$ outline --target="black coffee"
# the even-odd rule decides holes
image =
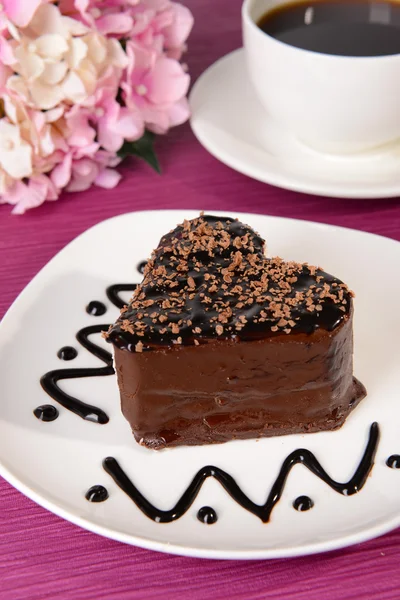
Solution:
[[[268,12],[259,20],[258,25],[265,33],[287,44],[303,49],[332,55],[355,56],[378,56],[400,54],[400,0],[384,1],[352,0],[319,0],[289,3]]]

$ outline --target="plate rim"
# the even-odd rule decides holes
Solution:
[[[256,549],[238,550],[216,549],[212,550],[183,544],[163,542],[135,535],[95,523],[88,518],[82,517],[43,496],[21,480],[10,468],[5,465],[4,459],[0,455],[0,475],[12,486],[27,497],[46,510],[84,529],[109,539],[155,551],[182,556],[211,559],[238,560],[273,559],[298,557],[333,551],[347,547],[376,538],[400,527],[400,515],[380,524],[365,528],[360,532],[356,532],[327,541],[320,541],[310,544],[274,549]],[[12,312],[18,308],[21,301],[39,274],[46,270],[48,266],[78,240],[94,229],[106,223],[142,214],[149,215],[156,213],[166,213],[171,216],[178,213],[187,215],[201,212],[194,209],[166,209],[156,210],[133,211],[102,220],[84,231],[68,243],[45,264],[19,294],[4,315],[0,323],[0,336],[5,321],[12,317]],[[351,228],[312,221],[257,213],[247,213],[236,211],[210,211],[218,215],[232,214],[239,217],[258,216],[273,220],[294,222],[336,230],[342,230],[360,235],[372,236],[392,242],[396,245],[400,244],[397,240],[381,235]]]
[[[350,187],[346,188],[346,184],[324,183],[313,182],[309,180],[303,180],[296,175],[286,177],[270,165],[264,168],[262,174],[260,169],[250,167],[224,149],[217,145],[204,133],[202,125],[197,120],[196,110],[194,110],[193,105],[200,90],[203,86],[206,79],[215,70],[219,68],[226,62],[233,61],[244,54],[244,48],[240,47],[221,57],[208,67],[196,80],[189,94],[189,103],[191,110],[190,125],[193,133],[201,145],[216,159],[232,169],[254,180],[286,190],[317,196],[322,196],[330,198],[360,200],[377,199],[383,200],[396,198],[400,197],[400,176],[398,186],[392,185],[388,191],[382,192],[368,186],[361,188],[359,183],[355,188]],[[400,160],[399,162],[399,173],[400,171]]]
[[[380,537],[400,527],[400,515],[381,526],[377,525],[357,533],[335,539],[329,542],[319,541],[313,544],[278,549],[236,550],[213,550],[191,546],[152,540],[145,537],[140,537],[129,534],[97,524],[88,519],[78,516],[43,497],[21,481],[6,468],[0,457],[0,475],[17,490],[43,508],[55,515],[83,529],[112,540],[154,551],[181,556],[214,560],[268,560],[308,556],[342,549]]]

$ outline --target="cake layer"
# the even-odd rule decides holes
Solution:
[[[320,329],[312,334],[279,335],[260,340],[237,342],[230,340],[215,340],[198,347],[176,346],[147,353],[132,353],[117,349],[115,355],[121,398],[122,412],[129,422],[137,441],[148,447],[158,449],[168,446],[206,444],[240,439],[335,429],[342,424],[350,411],[365,394],[365,390],[352,376],[352,314],[348,319],[332,332]]]

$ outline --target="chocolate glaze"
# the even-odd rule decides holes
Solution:
[[[142,296],[136,296],[109,332],[109,341],[119,348],[134,351],[137,343],[142,341],[145,351],[174,344],[179,336],[183,345],[193,345],[195,339],[203,343],[211,338],[245,340],[251,340],[276,335],[273,329],[281,319],[268,306],[270,302],[256,302],[237,307],[239,294],[233,291],[238,283],[249,291],[254,282],[258,282],[262,272],[270,274],[277,269],[275,259],[267,259],[264,254],[264,240],[247,225],[227,217],[206,216],[189,222],[192,232],[203,222],[211,226],[215,233],[218,222],[222,224],[225,232],[230,236],[230,245],[225,248],[215,247],[211,256],[204,250],[193,250],[193,242],[185,237],[185,226],[179,226],[162,238],[146,268],[144,279],[138,290]],[[331,332],[347,318],[351,309],[351,295],[342,281],[323,271],[306,265],[297,265],[296,280],[291,285],[290,298],[295,298],[296,294],[308,292],[311,286],[316,286],[311,297],[317,306],[321,303],[321,310],[310,312],[305,300],[292,307],[291,319],[296,323],[291,330],[296,333],[311,333],[320,328]],[[243,282],[242,274],[233,274],[227,290],[223,288],[224,282],[222,270],[228,268],[237,249],[234,245],[234,240],[248,235],[249,246],[240,248],[244,263],[251,257],[259,269]],[[213,303],[228,301],[232,314],[222,334],[218,336],[215,331],[215,324],[219,311],[202,301],[201,294],[209,294],[209,280],[204,279],[210,275],[217,278],[217,289],[211,293]],[[164,309],[163,303],[171,299],[171,293],[177,292],[184,296],[185,302],[177,311]],[[127,320],[134,324],[140,321],[146,325],[145,339],[137,331],[124,331],[124,324]],[[187,250],[191,253],[184,258],[187,262],[187,271],[177,272],[177,254]],[[196,287],[194,297],[182,294],[187,288],[189,276],[193,278]],[[332,297],[321,300],[317,291],[325,284],[329,286]],[[277,284],[271,277],[263,296],[274,295]],[[167,324],[181,322],[178,335],[173,333]],[[152,302],[148,316],[139,317],[148,302]],[[244,318],[246,322],[239,332],[234,325]],[[157,270],[161,266],[167,270],[161,278]],[[171,288],[169,279],[175,276],[175,287]],[[159,321],[159,316],[168,316],[168,322]],[[200,334],[193,334],[194,327],[202,329]],[[261,311],[267,312],[268,316],[263,322]],[[339,294],[343,294],[343,301],[338,302]],[[139,298],[138,306],[133,302]]]
[[[99,301],[92,301],[87,305],[86,310],[86,312],[91,315],[94,316],[101,316],[105,314],[107,310],[105,304]]]
[[[65,408],[76,414],[86,420],[102,424],[108,423],[109,419],[105,412],[101,409],[85,403],[61,390],[57,383],[62,380],[98,376],[103,376],[115,374],[112,365],[113,360],[111,354],[88,339],[90,335],[106,331],[109,325],[96,325],[83,328],[77,334],[77,339],[80,344],[92,354],[104,362],[107,366],[100,368],[74,368],[54,370],[49,372],[42,376],[40,382],[44,391]]]
[[[58,358],[61,360],[68,361],[72,360],[76,358],[78,354],[77,350],[73,347],[69,346],[63,346],[57,353]]]
[[[393,469],[400,469],[400,455],[395,455],[397,454],[393,455],[392,455],[387,459],[386,464],[389,467]]]
[[[85,497],[89,502],[98,503],[106,501],[109,497],[108,491],[107,490],[104,486],[100,485],[94,485],[89,489],[85,495]]]
[[[132,500],[145,515],[154,521],[161,523],[169,523],[178,519],[186,513],[196,498],[203,484],[208,477],[214,477],[238,504],[261,519],[266,524],[270,519],[273,509],[280,499],[282,495],[288,475],[293,467],[298,464],[302,464],[337,493],[347,496],[353,495],[361,490],[365,484],[372,469],[379,440],[379,427],[377,423],[373,423],[370,428],[368,443],[363,456],[354,474],[348,482],[342,483],[333,480],[323,468],[313,453],[306,449],[297,449],[286,458],[266,500],[262,506],[251,501],[229,474],[218,467],[210,466],[203,467],[195,476],[190,484],[176,504],[171,510],[160,510],[147,500],[124,472],[115,458],[109,457],[103,460],[103,467],[116,483]]]
[[[314,503],[310,497],[306,496],[300,496],[293,502],[293,506],[297,511],[302,512],[310,510],[314,505]]]
[[[197,514],[197,517],[199,521],[205,524],[211,525],[217,522],[218,518],[217,514],[213,508],[208,506],[203,506],[205,507],[200,508]]]
[[[33,412],[36,418],[45,422],[50,422],[55,420],[59,417],[59,412],[55,406],[51,405],[42,405],[37,407]]]

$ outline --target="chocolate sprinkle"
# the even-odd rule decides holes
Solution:
[[[163,237],[144,269],[144,281],[137,287],[129,304],[107,334],[107,339],[121,349],[140,352],[167,345],[197,345],[210,339],[250,340],[291,333],[311,333],[319,328],[332,331],[348,317],[352,304],[352,294],[344,283],[314,266],[284,261],[279,257],[267,258],[264,253],[265,241],[252,229],[235,219],[211,216],[202,216],[185,222]]]

